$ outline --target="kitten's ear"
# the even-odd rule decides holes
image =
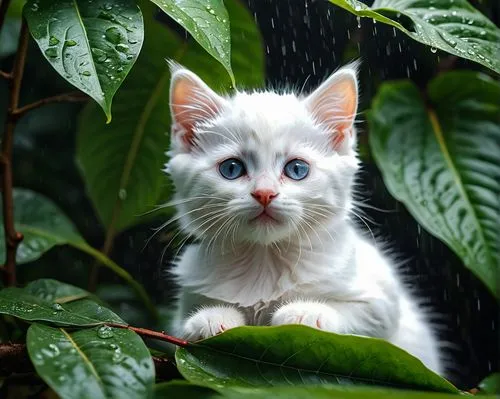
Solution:
[[[189,148],[194,143],[194,130],[196,124],[212,118],[218,114],[226,101],[212,90],[195,74],[177,64],[170,62],[169,64],[172,75],[170,89],[170,107],[172,118],[172,138],[179,139]]]
[[[354,122],[357,111],[358,101],[357,64],[353,64],[339,70],[331,76],[324,82],[311,94],[305,100],[306,106],[313,116],[316,121],[323,126],[331,134],[333,148],[342,153],[354,143]]]

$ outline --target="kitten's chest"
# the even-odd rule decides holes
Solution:
[[[326,289],[331,292],[339,280],[337,274],[344,266],[337,257],[325,252],[308,251],[301,248],[290,248],[286,251],[269,249],[249,251],[243,256],[228,254],[208,259],[194,248],[187,251],[174,271],[178,276],[181,284],[194,293],[200,294],[208,298],[234,304],[243,308],[252,319],[259,319],[264,314],[269,313],[268,308],[274,306],[278,303],[296,298],[305,295],[309,297],[320,295]],[[199,264],[204,264],[205,268],[200,268]]]

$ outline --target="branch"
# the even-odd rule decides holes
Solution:
[[[167,342],[181,347],[185,347],[189,345],[188,341],[184,340],[168,335],[163,332],[159,332],[147,329],[135,327],[127,325],[115,323],[106,323],[108,326],[116,328],[127,329],[135,332],[140,335],[144,337],[151,338]]]
[[[3,268],[4,274],[4,282],[6,286],[14,286],[16,283],[16,271],[15,267],[17,247],[23,238],[23,235],[15,230],[14,219],[12,168],[11,159],[12,161],[13,137],[16,123],[16,119],[14,114],[18,107],[22,78],[24,70],[28,41],[28,29],[25,20],[23,19],[20,35],[18,49],[15,59],[13,69],[11,74],[12,78],[9,82],[9,104],[5,124],[5,128],[2,143],[2,151],[0,155],[0,161],[2,165],[2,200],[5,238],[6,256],[5,264]],[[2,6],[7,2],[3,1]]]
[[[32,364],[29,358],[25,344],[4,343],[0,343],[0,377],[8,376],[14,373],[31,373],[35,372]],[[157,380],[167,381],[176,378],[182,378],[176,368],[174,363],[167,358],[152,356],[155,367]]]
[[[78,91],[57,95],[39,100],[14,110],[13,114],[18,118],[22,116],[26,113],[32,110],[47,104],[53,103],[64,102],[83,102],[88,100],[88,98],[83,92]]]

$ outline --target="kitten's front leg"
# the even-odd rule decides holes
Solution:
[[[271,321],[271,325],[301,324],[315,328],[332,332],[342,333],[344,331],[339,331],[341,327],[338,312],[330,306],[321,302],[307,301],[296,301],[284,305],[278,308],[273,315]]]
[[[245,320],[243,314],[235,308],[231,306],[222,305],[205,307],[197,311],[185,320],[183,327],[183,338],[187,340],[193,341],[210,337],[223,332],[228,329],[245,325]]]

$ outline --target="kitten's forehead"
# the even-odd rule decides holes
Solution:
[[[245,129],[247,142],[254,141],[259,145],[268,143],[282,137],[292,138],[298,134],[300,136],[302,129],[312,125],[312,120],[304,105],[296,96],[289,94],[282,95],[271,92],[251,93],[238,93],[230,100],[230,111],[227,117],[241,129]]]

